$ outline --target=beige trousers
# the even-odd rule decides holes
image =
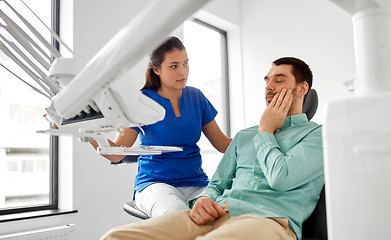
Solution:
[[[296,240],[296,236],[293,231],[289,228],[287,219],[279,218],[265,218],[253,214],[249,214],[233,217],[228,217],[228,213],[214,221],[204,225],[197,225],[190,219],[189,214],[190,210],[187,210],[170,213],[162,216],[117,227],[109,230],[100,240],[195,240],[205,240],[209,239],[218,240],[239,240],[237,239],[250,240],[254,239],[261,240]]]

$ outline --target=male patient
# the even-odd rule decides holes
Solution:
[[[274,61],[270,70],[264,78],[266,84],[265,95],[267,107],[262,116],[259,125],[240,131],[235,137],[228,148],[207,188],[191,204],[192,210],[175,212],[159,217],[114,228],[105,234],[101,239],[139,239],[145,240],[154,239],[158,240],[215,239],[227,240],[232,239],[260,239],[264,240],[285,239],[301,239],[301,228],[303,221],[310,216],[316,205],[324,183],[321,126],[308,120],[302,109],[304,99],[312,84],[312,73],[308,65],[301,60],[291,57],[285,57]]]

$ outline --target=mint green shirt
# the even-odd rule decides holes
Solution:
[[[232,141],[228,148],[207,188],[199,196],[209,197],[221,205],[228,199],[230,217],[251,213],[265,217],[288,218],[290,227],[301,240],[301,230],[303,221],[309,217],[317,204],[324,182],[321,126],[313,122],[308,121],[305,114],[287,116],[283,126],[272,134],[266,132],[258,134],[258,126],[245,129],[239,132]]]

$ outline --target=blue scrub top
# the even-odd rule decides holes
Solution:
[[[138,159],[138,172],[135,182],[135,188],[140,192],[148,186],[154,183],[166,183],[176,187],[187,186],[206,186],[209,181],[207,176],[202,169],[202,162],[200,153],[200,149],[197,145],[201,135],[202,127],[212,121],[217,114],[217,111],[199,89],[187,86],[183,89],[179,104],[181,115],[180,117],[176,117],[173,109],[170,100],[159,95],[155,90],[147,89],[141,92],[151,98],[165,108],[166,112],[165,116],[163,120],[151,125],[147,125],[142,127],[145,132],[144,136],[138,128],[132,128],[139,132],[140,146],[156,145],[163,146],[175,146],[184,148],[182,152],[174,152],[164,153],[160,155],[141,155]]]

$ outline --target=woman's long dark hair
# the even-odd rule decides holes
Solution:
[[[161,67],[161,63],[164,61],[166,53],[171,51],[175,49],[180,50],[186,49],[185,48],[182,42],[176,37],[170,37],[169,39],[153,51],[150,53],[149,58],[150,59],[148,67],[146,73],[146,80],[145,85],[140,89],[142,90],[147,89],[151,89],[155,90],[159,89],[161,85],[160,78],[154,71],[153,68],[156,67]]]

